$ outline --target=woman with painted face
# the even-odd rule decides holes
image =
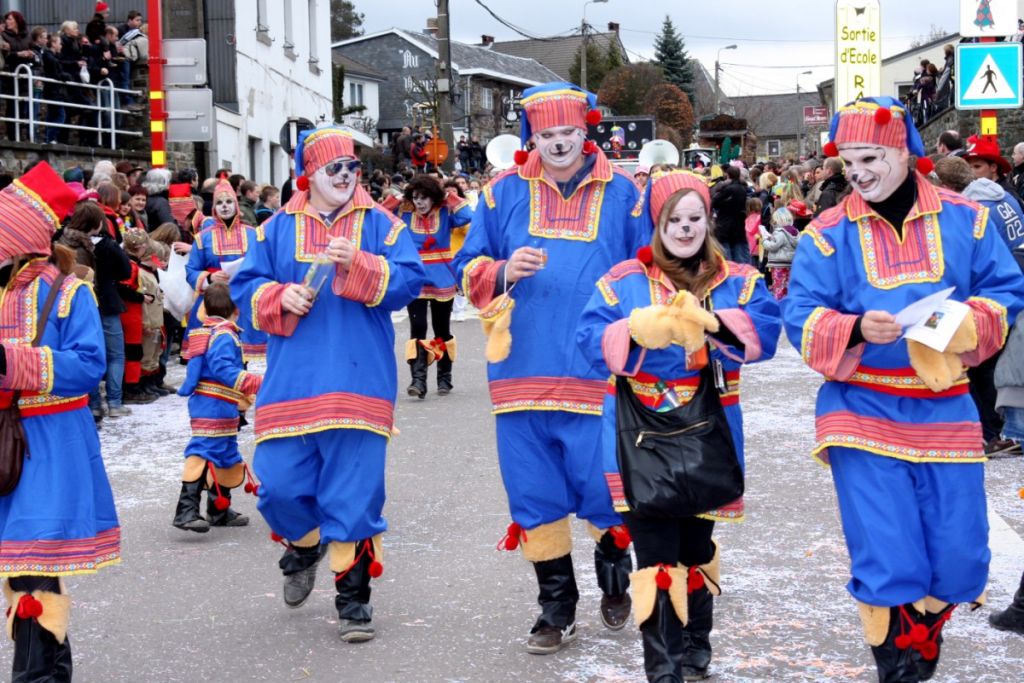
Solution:
[[[447,395],[452,389],[452,367],[456,354],[456,339],[449,333],[453,303],[457,290],[455,274],[452,265],[452,229],[470,223],[473,213],[467,201],[452,193],[446,193],[439,179],[428,175],[418,175],[405,187],[404,200],[397,212],[409,228],[417,247],[427,278],[418,298],[407,307],[411,326],[410,338],[406,346],[406,358],[411,370],[412,381],[407,390],[408,395],[422,399],[426,397],[428,366],[437,361],[437,386],[439,395]],[[429,306],[434,337],[427,338]]]
[[[189,318],[185,338],[192,330],[202,325],[199,312],[203,292],[208,282],[228,282],[231,276],[223,270],[224,264],[243,258],[254,241],[263,239],[263,229],[244,224],[239,213],[237,195],[227,180],[220,180],[214,189],[213,216],[204,220],[192,246],[186,268],[186,278],[195,291],[196,300]],[[266,353],[267,334],[253,328],[247,305],[241,301],[239,323],[245,361],[264,357]]]
[[[580,320],[576,338],[588,361],[615,376],[626,376],[629,388],[644,407],[658,411],[688,404],[701,390],[718,392],[739,463],[743,465],[743,430],[739,397],[741,365],[773,357],[781,328],[778,305],[766,289],[761,275],[750,265],[727,262],[711,230],[710,197],[704,178],[683,170],[652,175],[645,200],[653,233],[651,246],[641,248],[636,258],[619,263],[601,278]],[[630,481],[630,472],[620,471],[617,447],[617,391],[604,396],[602,446],[606,477],[615,509],[621,513],[633,540],[639,569],[629,577],[634,593],[634,615],[643,637],[646,674],[650,682],[667,683],[707,678],[711,658],[712,596],[719,594],[719,552],[712,537],[715,521],[740,521],[743,517],[742,498],[717,509],[684,518],[641,515],[631,509],[623,481]]]

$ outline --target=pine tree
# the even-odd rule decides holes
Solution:
[[[655,52],[655,58],[654,63],[662,69],[666,80],[683,90],[689,98],[692,106],[694,99],[694,78],[692,69],[683,39],[676,31],[670,17],[666,15],[661,32],[657,37],[654,44]]]
[[[349,0],[331,0],[330,4],[331,22],[331,40],[334,42],[362,35],[363,33],[362,27],[364,15],[356,11],[354,3]]]

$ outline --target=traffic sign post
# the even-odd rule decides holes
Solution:
[[[213,138],[214,116],[213,97],[212,90],[208,88],[176,88],[167,90],[165,95],[166,123],[166,139],[170,142],[208,142]]]
[[[206,43],[205,39],[164,39],[162,46],[162,52],[164,60],[163,74],[165,86],[204,86],[207,81],[207,66]]]
[[[963,110],[1014,109],[1024,105],[1022,94],[1022,45],[1018,43],[986,43],[961,44],[956,47],[955,72],[958,76],[955,108]]]
[[[881,66],[882,62],[881,51],[880,11],[878,0],[836,0],[836,75],[834,83],[834,109],[838,110],[842,106],[857,99],[882,95]]]

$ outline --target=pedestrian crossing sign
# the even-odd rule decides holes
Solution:
[[[955,71],[957,81],[956,90],[956,108],[964,110],[1020,108],[1024,103],[1022,96],[1022,44],[1018,42],[1008,43],[977,43],[957,45]]]

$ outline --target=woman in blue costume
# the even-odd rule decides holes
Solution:
[[[990,557],[985,496],[983,434],[964,370],[985,361],[999,350],[1023,303],[1024,279],[984,207],[948,190],[934,187],[924,176],[932,167],[909,113],[894,98],[865,98],[840,108],[833,118],[826,153],[841,156],[854,191],[838,205],[822,213],[806,229],[797,247],[789,295],[782,305],[787,334],[808,365],[826,378],[817,395],[815,457],[831,466],[853,575],[846,588],[857,602],[881,683],[912,683],[930,678],[937,667],[942,629],[957,604],[983,601]],[[908,305],[950,287],[952,300],[967,304],[967,314],[941,351],[903,337],[904,329],[894,316]],[[909,170],[909,154],[919,157],[917,174]]]
[[[245,371],[238,328],[235,322],[238,315],[227,285],[215,282],[209,285],[202,296],[206,315],[203,325],[190,333],[190,358],[185,381],[177,393],[188,397],[192,437],[186,447],[182,486],[173,523],[176,528],[203,533],[213,526],[246,526],[249,518],[230,509],[231,490],[241,485],[247,474],[237,443],[239,407],[249,403],[261,384],[262,376]],[[208,488],[207,519],[198,512],[203,487]],[[256,492],[251,477],[245,491]]]
[[[7,632],[14,640],[13,682],[71,681],[72,663],[67,628],[71,602],[61,576],[94,572],[120,560],[120,531],[87,394],[96,387],[105,370],[105,345],[96,302],[88,284],[69,274],[75,256],[59,245],[51,252],[51,236],[77,199],[48,164],[43,161],[0,193],[0,410],[17,410],[27,443],[21,478],[13,492],[0,498],[0,575],[8,579],[3,588],[8,601]],[[41,318],[49,302],[50,314]]]
[[[209,282],[228,282],[230,275],[223,270],[224,264],[244,258],[253,244],[263,239],[263,227],[252,227],[243,223],[238,208],[237,196],[229,182],[222,179],[214,187],[213,216],[204,219],[192,245],[186,267],[186,279],[195,292],[195,300],[188,319],[186,335],[202,325],[201,303],[203,291]],[[262,358],[266,355],[267,334],[252,326],[250,312],[244,302],[240,309],[240,322],[244,361]]]
[[[588,361],[613,376],[603,405],[602,448],[604,469],[615,509],[621,512],[633,540],[639,569],[629,577],[633,586],[635,619],[643,635],[646,674],[651,683],[670,683],[707,678],[711,654],[710,634],[713,618],[713,595],[719,594],[719,552],[711,537],[715,521],[741,521],[743,514],[742,499],[700,516],[679,519],[640,517],[629,510],[616,457],[616,416],[615,375],[625,375],[640,402],[656,410],[665,399],[656,388],[662,381],[680,405],[692,400],[701,382],[701,370],[709,361],[726,386],[708,388],[719,392],[740,462],[743,466],[743,432],[740,402],[740,372],[742,364],[770,359],[774,354],[781,327],[778,305],[754,267],[727,261],[711,232],[710,195],[704,179],[685,170],[653,175],[647,191],[647,215],[654,226],[652,244],[641,249],[637,259],[620,262],[602,277],[580,321],[577,339]],[[707,332],[713,347],[709,355],[704,341]]]
[[[412,381],[406,393],[423,399],[427,392],[427,367],[436,359],[438,394],[447,395],[452,389],[452,366],[456,356],[456,342],[450,331],[452,307],[457,290],[451,246],[452,229],[470,223],[473,215],[469,202],[445,191],[439,180],[430,175],[418,175],[411,180],[404,190],[404,200],[398,209],[398,214],[410,231],[424,266],[427,280],[417,299],[408,306],[411,334],[406,347],[406,357],[411,369]],[[429,306],[434,337],[427,340],[427,310]]]

